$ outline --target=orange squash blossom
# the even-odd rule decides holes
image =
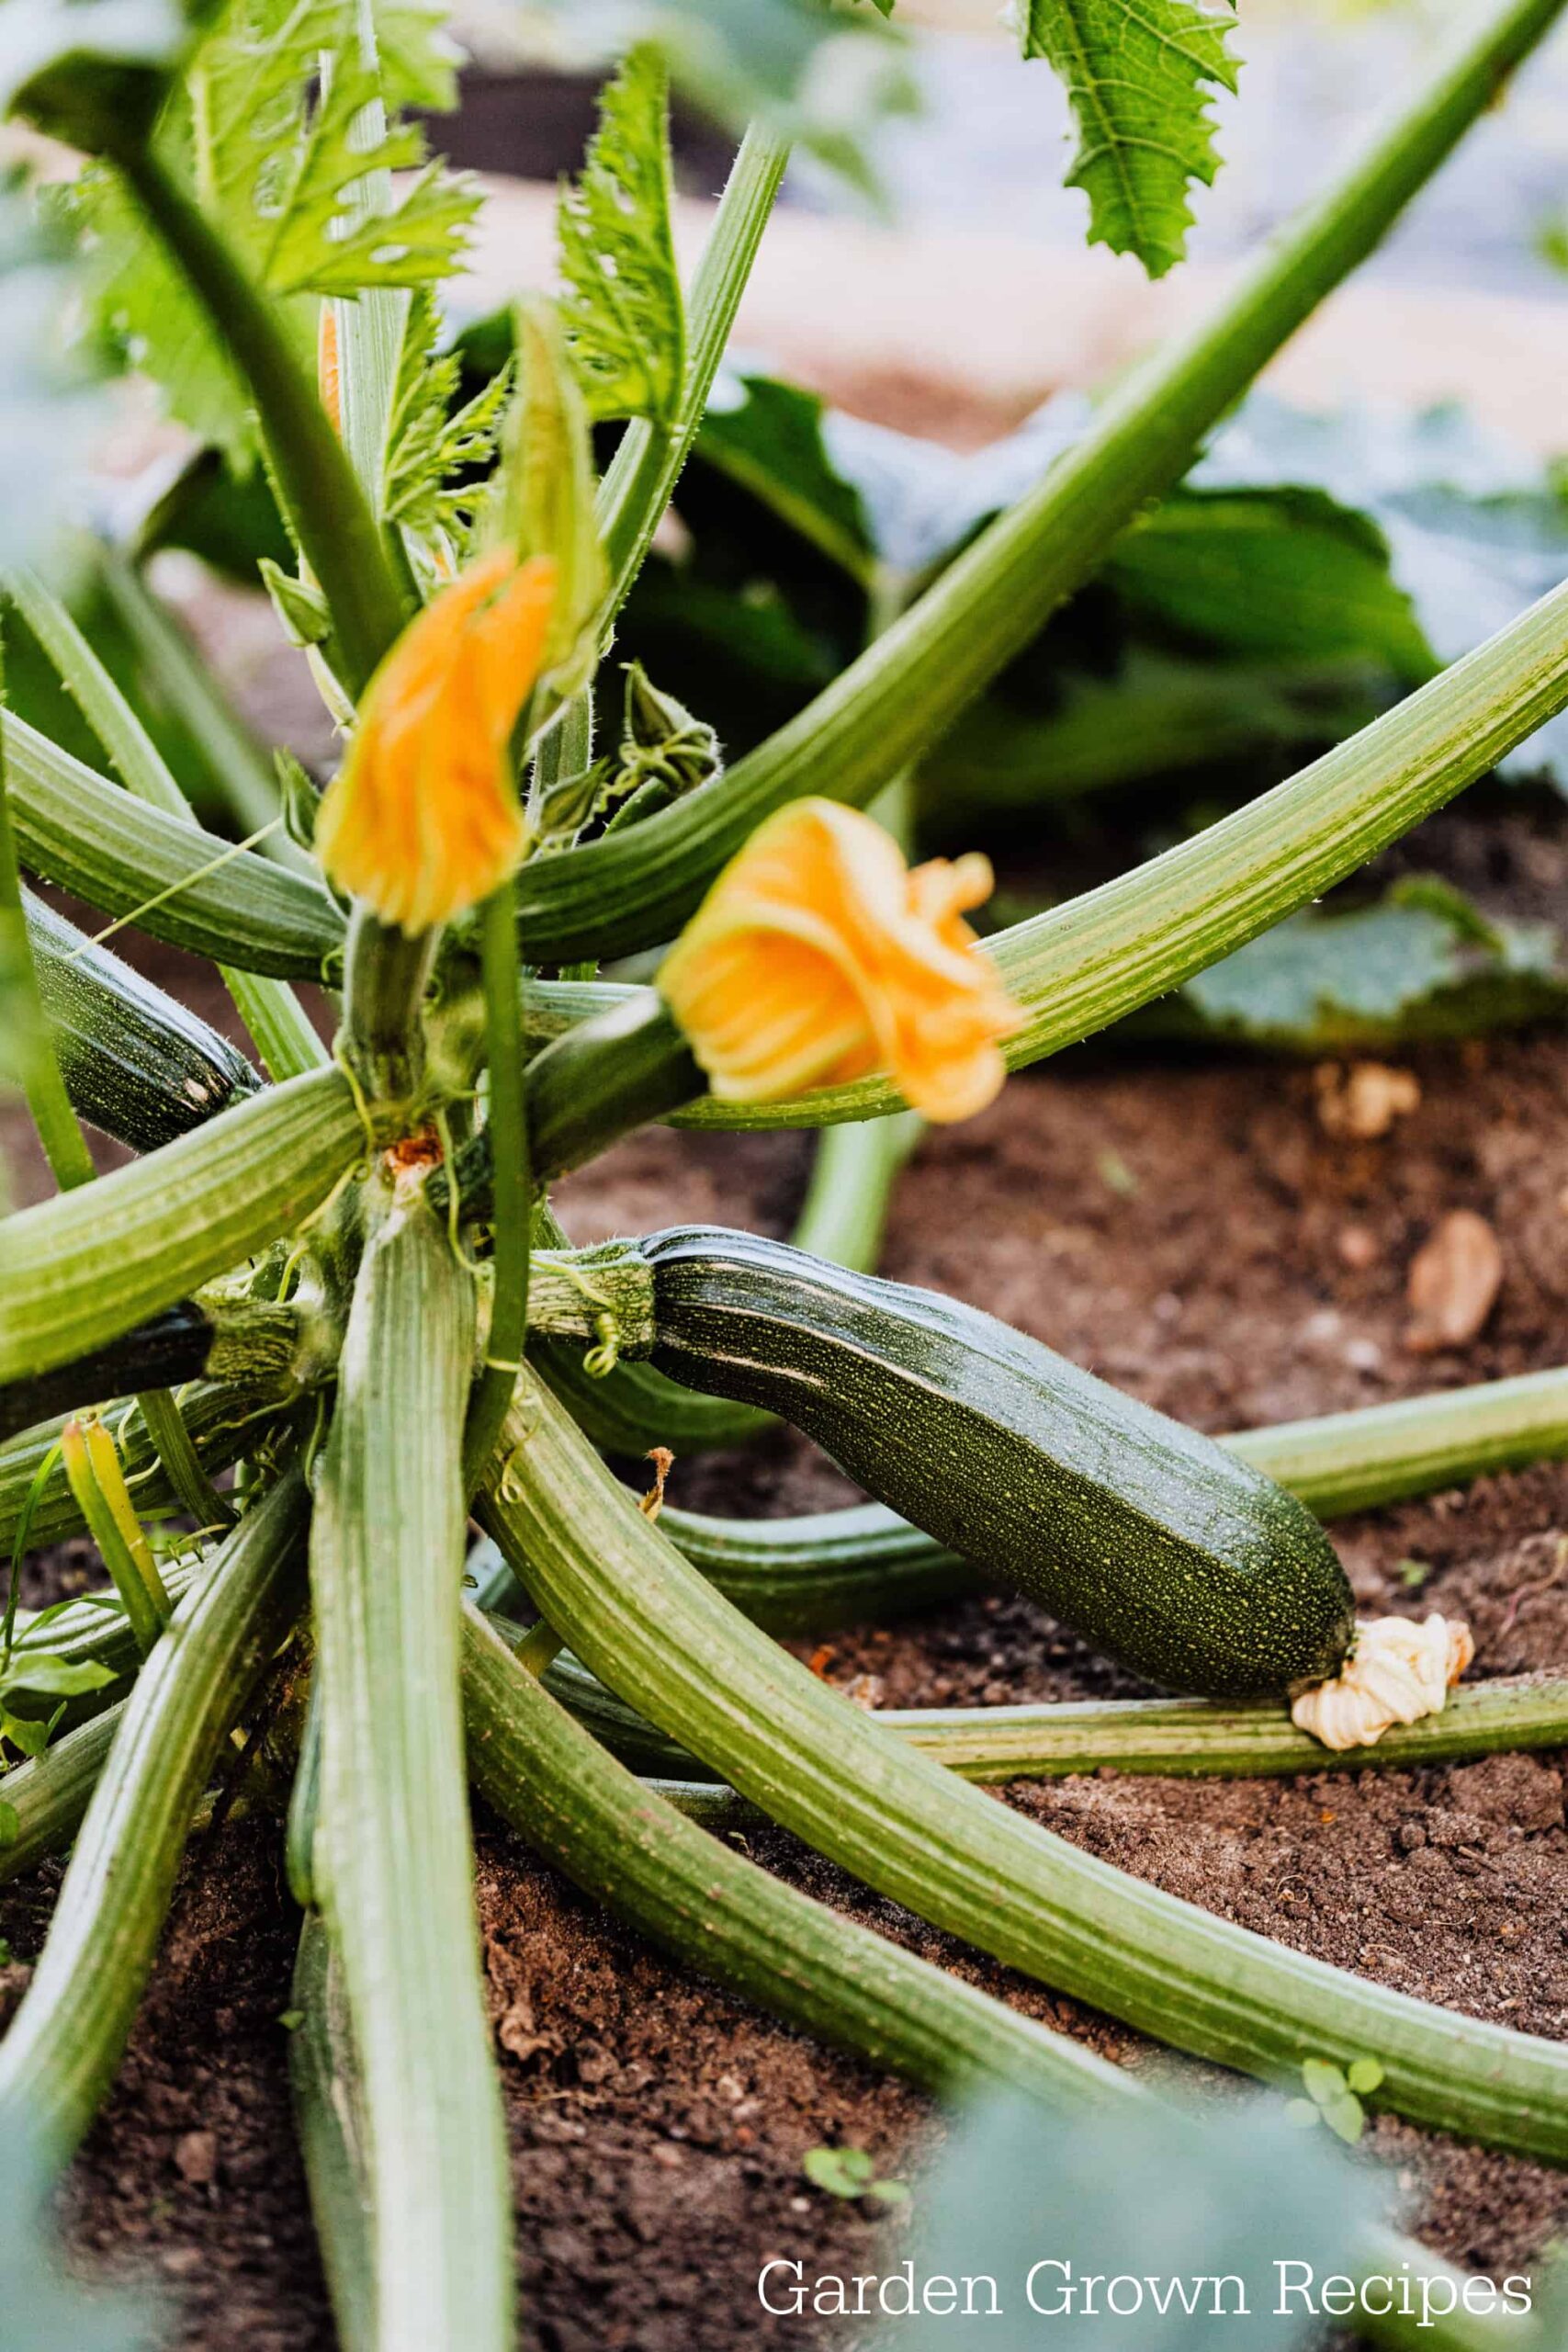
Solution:
[[[551,558],[535,557],[520,564],[509,549],[499,549],[468,565],[405,629],[370,681],[344,765],[322,798],[316,826],[316,849],[325,873],[340,888],[366,901],[382,920],[412,934],[425,931],[479,902],[513,871],[525,848],[525,820],[508,762],[513,729],[537,676],[554,603],[556,567]]]
[[[998,1043],[1022,1018],[963,916],[990,895],[989,861],[977,854],[908,868],[892,838],[868,817],[823,798],[795,802],[765,822],[721,875],[660,968],[658,986],[721,1100],[759,1102],[886,1070],[912,1106],[934,1122],[969,1117],[994,1099],[1006,1075]]]

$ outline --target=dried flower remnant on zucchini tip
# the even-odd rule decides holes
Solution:
[[[1358,1622],[1355,1645],[1339,1674],[1297,1697],[1291,1710],[1293,1724],[1337,1751],[1373,1744],[1394,1724],[1407,1724],[1443,1709],[1449,1690],[1458,1682],[1474,1657],[1474,1642],[1466,1624],[1434,1612],[1421,1623],[1398,1617]]]

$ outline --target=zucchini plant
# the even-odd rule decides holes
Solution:
[[[0,1646],[0,1869],[74,1844],[45,1952],[0,2050],[0,2120],[62,2165],[115,2075],[195,1817],[233,1788],[276,1802],[301,1926],[294,2082],[315,2211],[345,2343],[499,2347],[513,2339],[510,2199],[468,1873],[468,1783],[543,1853],[668,1949],[795,2022],[942,2093],[998,2081],[1047,2103],[1148,2108],[1116,2067],[770,1878],[721,1836],[750,1805],[963,1939],[1186,2049],[1285,2086],[1306,2062],[1380,2061],[1375,2099],[1414,2119],[1557,2161],[1568,2158],[1568,2061],[1557,2045],[1450,2016],[1226,1926],[1025,1825],[967,1781],[1084,1768],[1283,1772],[1327,1761],[1288,1709],[1367,1655],[1322,1519],[1568,1449],[1568,1373],[1212,1442],[958,1303],[881,1283],[872,1268],[890,1187],[923,1121],[968,1117],[1017,1070],[1139,1010],[1298,913],[1568,708],[1568,590],[1556,588],[1447,666],[1382,606],[1404,696],[1267,794],[1089,894],[976,940],[990,869],[975,852],[909,865],[908,776],[1060,606],[1145,526],[1268,359],[1378,241],[1561,13],[1562,0],[1484,0],[1339,175],[1191,328],[1130,376],[948,556],[880,595],[863,650],[728,765],[696,683],[618,669],[615,636],[693,448],[793,140],[854,177],[865,153],[822,102],[834,47],[857,46],[858,88],[897,86],[897,40],[873,15],[795,0],[620,11],[597,133],[560,207],[560,299],[525,298],[484,361],[444,314],[479,198],[427,156],[416,120],[454,96],[441,15],[362,0],[227,0],[127,14],[114,0],[9,0],[0,21],[4,106],[82,156],[44,205],[8,187],[0,244],[0,587],[18,689],[0,725],[0,897],[8,1078],[25,1094],[58,1189],[0,1220],[0,1532],[12,1569]],[[1159,274],[1180,258],[1190,185],[1215,167],[1205,96],[1233,77],[1225,0],[1151,0],[1138,12],[1029,0],[1021,47],[1069,84],[1093,233]],[[1104,1708],[878,1717],[848,1709],[773,1638],[954,1591],[977,1573],[1014,1583],[1172,1696]],[[822,1130],[799,1246],[693,1228],[580,1251],[555,1223],[549,1188],[637,1126]],[[276,773],[149,591],[146,557],[183,537],[265,583],[343,741],[325,787],[282,745]],[[737,1442],[778,1416],[817,1436],[874,1498],[848,1512],[753,1528],[640,1509],[599,1453]],[[84,542],[39,451],[90,435],[116,358],[152,378],[191,454],[129,543]],[[1561,1741],[1568,1702],[1559,1681],[1443,1696],[1442,1679],[1359,1764]],[[689,285],[675,266],[665,111],[670,74],[737,123],[736,162]],[[107,950],[127,926],[213,961],[254,1045],[254,1062]],[[87,1525],[122,1602],[21,1612],[16,1580],[30,1550]],[[1368,547],[1313,505],[1310,519],[1365,585]],[[104,916],[88,938],[37,892],[61,884]],[[161,1566],[141,1522],[194,1521]],[[706,445],[745,469],[744,436],[720,414]],[[51,324],[63,296],[92,332],[70,347]],[[84,1123],[132,1155],[98,1175]],[[1370,2229],[1351,2268],[1392,2258]]]

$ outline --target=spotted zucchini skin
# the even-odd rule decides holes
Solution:
[[[1302,1502],[1201,1435],[1136,1401],[993,1317],[928,1291],[849,1272],[771,1240],[720,1228],[679,1227],[640,1244],[654,1277],[655,1364],[680,1383],[773,1410],[815,1440],[864,1488],[988,1575],[1022,1591],[1113,1658],[1165,1689],[1231,1700],[1283,1694],[1337,1670],[1353,1634],[1353,1599],[1332,1544]]]
[[[61,1069],[73,1109],[92,1125],[141,1151],[158,1148],[196,1127],[263,1085],[260,1077],[244,1057],[206,1023],[106,949],[95,945],[43,901],[28,893],[25,910],[42,1001],[51,1029]]]

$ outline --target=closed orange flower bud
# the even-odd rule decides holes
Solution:
[[[793,803],[764,824],[722,874],[660,969],[659,987],[720,1100],[759,1103],[885,1069],[914,1108],[937,1123],[966,1118],[995,1099],[1006,1075],[998,1041],[1013,1031],[1022,1018],[962,915],[990,894],[990,864],[978,854],[908,868],[895,842],[869,818],[828,800],[814,798]]]
[[[342,434],[342,416],[339,345],[336,313],[331,302],[323,301],[319,317],[317,368],[320,398],[334,430]]]
[[[314,843],[324,870],[337,887],[365,900],[381,919],[413,935],[444,922],[485,899],[516,867],[525,845],[525,821],[508,761],[513,729],[536,678],[553,608],[556,567],[540,556],[521,564],[503,548],[468,566],[405,629],[369,683],[344,764],[320,804]]]

